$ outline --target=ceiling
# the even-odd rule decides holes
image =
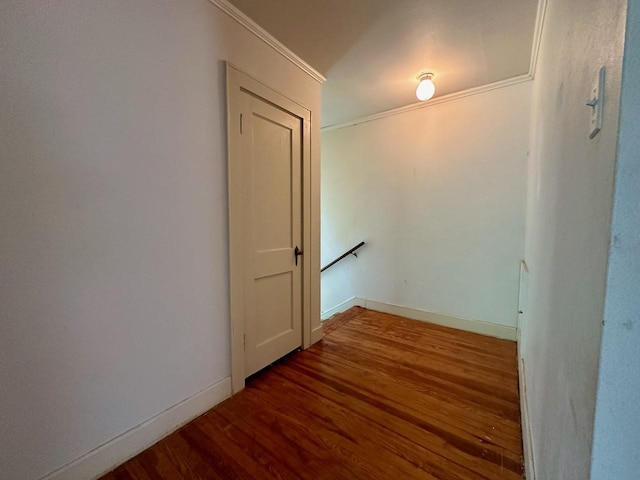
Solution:
[[[453,93],[528,73],[531,54],[538,0],[229,0],[237,7],[310,65],[327,77],[323,90],[322,118],[324,127],[415,103],[415,90],[418,75],[425,70],[435,74],[436,97]]]

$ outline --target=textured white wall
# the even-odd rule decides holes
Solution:
[[[204,0],[167,1],[33,0],[0,4],[0,145],[0,405],[0,479],[37,479],[223,378],[230,374],[228,294],[225,59],[318,113],[321,86]]]
[[[324,264],[362,240],[367,242],[358,259],[349,258],[322,274],[322,310],[328,310],[354,295],[370,299],[453,316],[515,326],[517,319],[519,265],[524,253],[524,221],[531,82],[511,86],[363,124],[322,133],[322,259]]]
[[[638,478],[640,470],[640,456],[637,451],[640,440],[640,376],[637,369],[640,364],[640,135],[640,81],[640,1],[633,0],[628,3],[628,10],[622,78],[620,126],[607,283],[594,433],[591,480],[622,480]]]
[[[527,387],[537,479],[589,479],[591,446],[610,228],[610,218],[619,108],[619,89],[626,1],[622,0],[549,0],[536,76],[534,83],[525,257],[530,271],[529,311],[521,335],[521,350],[526,363]],[[589,108],[585,104],[589,97],[593,82],[601,65],[607,68],[603,129],[593,140],[589,139]]]

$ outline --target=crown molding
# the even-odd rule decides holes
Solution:
[[[534,37],[532,46],[530,67],[529,68],[529,73],[533,79],[535,76],[542,36],[547,5],[547,0],[539,0],[534,33]]]
[[[405,106],[358,118],[348,121],[320,128],[322,132],[326,132],[363,123],[369,122],[419,109],[428,107],[501,88],[503,88],[520,83],[533,80],[535,76],[543,29],[547,5],[548,0],[539,0],[538,5],[534,30],[534,35],[531,52],[531,59],[528,73],[492,83],[472,88],[440,97],[437,97],[426,102],[419,102]]]
[[[209,2],[216,6],[224,13],[288,60],[319,83],[324,83],[327,78],[311,66],[247,16],[227,0],[209,0]]]
[[[326,132],[342,128],[369,122],[388,117],[409,112],[415,110],[426,108],[440,104],[483,93],[494,90],[507,87],[521,83],[530,81],[534,78],[529,74],[525,74],[519,76],[480,86],[432,99],[427,102],[417,102],[409,105],[362,117],[349,121],[320,128],[322,132]]]

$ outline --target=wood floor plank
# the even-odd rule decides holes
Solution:
[[[375,479],[401,478],[412,479],[436,480],[436,477],[425,471],[417,469],[402,458],[382,449],[378,450],[379,454],[372,458],[370,454],[372,443],[366,438],[362,438],[354,431],[349,432],[343,428],[339,428],[336,422],[319,421],[319,418],[315,412],[306,408],[302,403],[302,397],[293,402],[273,394],[271,385],[263,385],[263,388],[250,387],[248,397],[253,398],[257,404],[268,403],[282,417],[288,417],[301,428],[313,432],[322,439],[325,446],[336,453],[338,457],[358,466],[358,470],[368,478]],[[289,408],[283,410],[281,406],[283,402],[289,403]],[[300,390],[296,389],[296,397],[300,396]]]
[[[266,472],[261,475],[265,478],[272,478],[278,480],[300,480],[300,476],[277,459],[268,449],[263,447],[256,441],[255,434],[255,430],[252,429],[248,434],[240,428],[236,422],[231,422],[226,419],[215,410],[212,410],[202,417],[207,424],[207,430],[211,432],[220,432],[224,434],[224,438],[221,439],[222,447],[233,452],[234,456],[240,460],[252,464],[251,469],[259,473]]]
[[[499,452],[492,451],[479,441],[459,437],[454,433],[413,414],[395,403],[387,402],[375,396],[369,395],[347,383],[331,377],[324,372],[318,372],[314,369],[308,369],[303,365],[297,363],[290,366],[295,370],[317,380],[323,385],[333,390],[329,395],[338,393],[347,399],[343,405],[351,408],[355,411],[362,411],[377,423],[393,423],[397,429],[410,438],[414,438],[419,444],[426,445],[435,452],[471,469],[483,473],[489,478],[520,478],[508,476],[504,469],[515,471],[520,468]]]
[[[519,410],[514,398],[507,400],[500,398],[500,395],[491,391],[479,391],[473,388],[474,385],[454,376],[448,375],[444,376],[441,372],[430,367],[416,368],[416,363],[399,360],[388,362],[362,354],[359,348],[343,347],[340,352],[335,353],[326,348],[320,353],[328,364],[335,359],[345,367],[379,376],[385,376],[389,384],[402,384],[428,397],[433,397],[442,405],[460,406],[467,410],[478,410],[481,414],[481,418],[488,422],[496,418],[519,425]]]
[[[402,342],[412,349],[432,348],[434,352],[457,358],[461,356],[469,356],[473,365],[479,365],[486,360],[508,374],[514,375],[513,369],[501,361],[502,356],[511,352],[515,357],[516,351],[511,342],[503,340],[493,339],[489,342],[481,335],[462,332],[467,335],[466,340],[452,335],[450,331],[443,331],[443,327],[423,323],[418,327],[413,326],[413,321],[386,314],[378,314],[386,316],[375,319],[356,318],[348,322],[343,323],[344,327],[331,338],[347,335],[355,329],[368,335],[379,335],[385,344],[389,341]],[[389,322],[393,323],[393,327],[389,327]],[[387,320],[381,323],[381,319]],[[497,350],[500,354],[496,355]]]
[[[289,381],[281,372],[277,373],[283,380],[278,386],[275,396],[272,389],[268,390],[275,398],[290,399],[293,394],[297,400],[294,407],[301,414],[310,419],[313,424],[319,423],[337,431],[342,435],[364,446],[370,451],[385,452],[390,452],[406,462],[434,475],[438,478],[446,478],[456,479],[469,478],[473,473],[446,459],[411,441],[384,425],[372,423],[371,419],[359,413],[355,414],[353,410],[343,407],[340,403],[319,395],[313,389],[309,389],[305,378],[299,377],[300,383]],[[255,385],[255,388],[264,389],[266,385]],[[363,431],[367,432],[366,436],[361,435]],[[472,478],[485,478],[478,475]],[[419,472],[415,472],[411,475],[415,476]]]
[[[376,324],[368,323],[357,325],[353,322],[331,336],[332,341],[347,340],[354,334],[358,332],[359,338],[369,338],[378,344],[382,341],[386,344],[393,342],[401,350],[423,356],[427,356],[447,361],[456,360],[456,366],[465,367],[476,370],[490,371],[508,378],[517,380],[517,376],[511,365],[506,364],[502,360],[502,355],[496,356],[494,351],[490,353],[484,353],[477,350],[471,351],[465,347],[459,346],[447,340],[447,349],[442,346],[443,339],[438,337],[431,332],[427,335],[419,335],[414,332],[410,335],[406,334],[398,335],[391,335],[392,330],[379,328]]]
[[[294,354],[247,381],[247,388],[105,476],[103,480],[147,480],[264,479],[287,480],[325,479],[420,480],[522,480],[522,453],[516,351],[515,343],[355,307],[324,323],[324,340],[308,350]]]
[[[404,379],[401,371],[394,376],[381,374],[373,368],[366,366],[358,366],[364,373],[362,381],[368,385],[366,389],[368,394],[384,397],[400,405],[411,404],[413,411],[420,411],[433,421],[446,427],[467,432],[474,437],[487,444],[494,443],[508,449],[520,439],[520,428],[518,423],[504,416],[488,413],[480,408],[457,403],[451,399],[444,402],[441,396],[433,396],[430,391],[410,378]],[[343,376],[340,366],[349,366],[349,362],[343,362],[333,370],[338,377]],[[386,388],[393,384],[393,389]]]

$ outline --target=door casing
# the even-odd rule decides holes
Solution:
[[[302,348],[308,348],[311,343],[311,254],[311,159],[311,111],[254,79],[227,63],[227,105],[229,234],[230,285],[231,349],[231,370],[232,392],[236,393],[243,389],[245,384],[244,318],[246,301],[244,291],[244,262],[248,260],[242,247],[245,236],[244,218],[247,213],[243,204],[241,161],[241,117],[240,94],[244,91],[256,96],[300,118],[302,123],[302,248],[305,253],[300,259],[302,263]]]

